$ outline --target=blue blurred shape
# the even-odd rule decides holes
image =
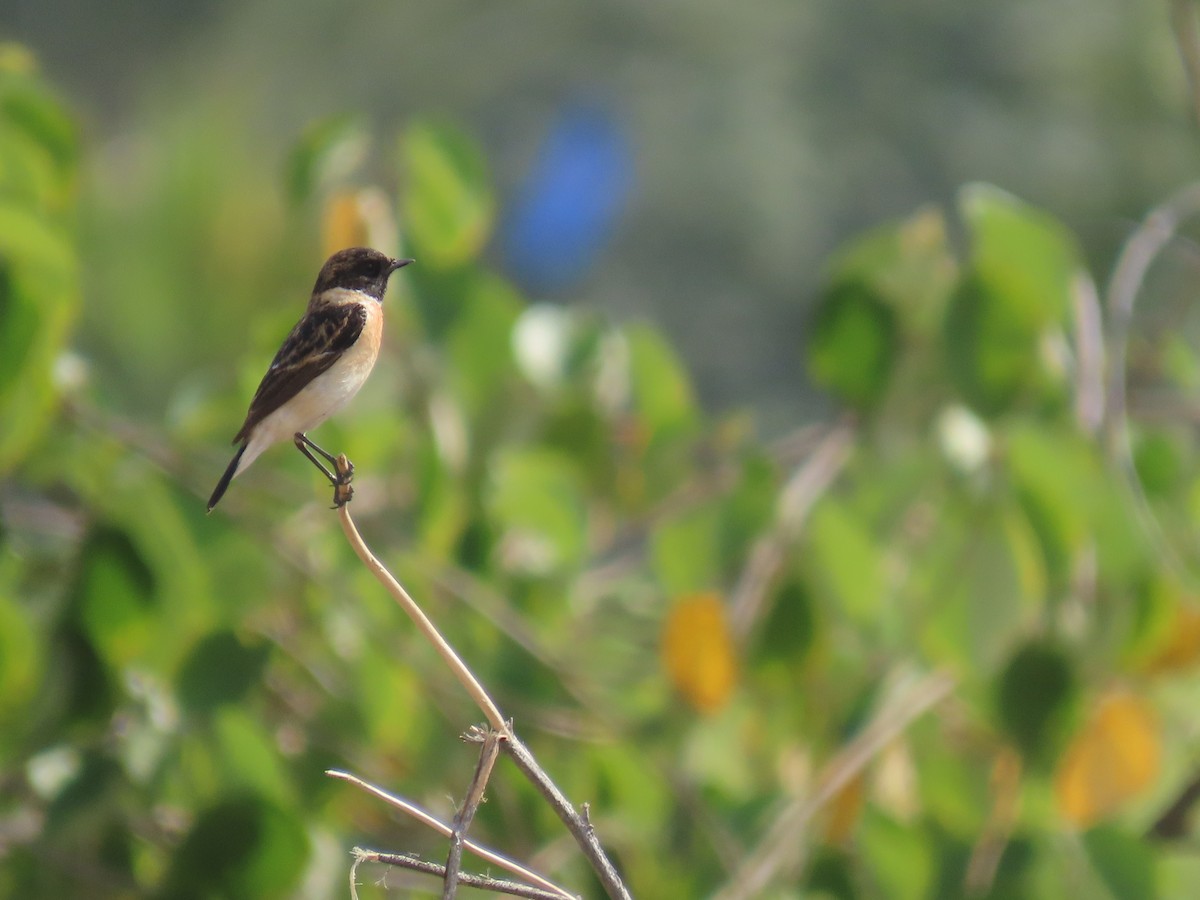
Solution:
[[[507,213],[500,247],[505,266],[528,291],[542,295],[566,290],[589,270],[612,232],[632,182],[632,155],[626,135],[609,112],[595,106],[573,105],[564,110],[552,124]]]

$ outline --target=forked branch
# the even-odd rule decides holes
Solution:
[[[338,770],[327,770],[325,775],[349,782],[446,837],[453,837],[453,829],[420,807],[388,791],[346,772]],[[559,900],[573,900],[574,896],[562,888],[528,868],[464,837],[461,845],[488,863],[514,874]],[[356,848],[355,852],[356,860],[363,861],[368,854],[373,861],[413,868],[410,862],[423,862],[407,854],[391,854],[374,851],[366,851]],[[439,875],[445,876],[446,868],[435,863],[428,863],[437,869]],[[466,884],[469,880],[461,875],[458,882]]]
[[[631,896],[597,838],[589,821],[578,813],[512,731],[510,723],[504,719],[498,708],[481,684],[400,583],[378,559],[363,540],[349,512],[349,503],[338,507],[339,520],[349,543],[366,567],[392,596],[435,649],[483,713],[498,736],[499,746],[512,757],[518,768],[535,786],[567,826],[611,900],[631,900]],[[352,466],[343,453],[336,461],[338,476],[350,476]],[[329,774],[350,780],[352,776],[331,772]]]
[[[432,875],[445,879],[447,872],[446,867],[437,863],[401,854],[376,851],[356,847],[353,851],[355,861],[351,871],[351,880],[353,889],[357,866],[363,862],[373,862],[407,869]],[[563,900],[564,894],[545,890],[514,882],[485,876],[466,873],[456,875],[458,883],[472,887],[534,900]]]

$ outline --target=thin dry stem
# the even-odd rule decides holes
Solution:
[[[572,834],[590,861],[608,896],[614,900],[633,900],[620,876],[605,853],[588,818],[580,815],[539,766],[527,747],[513,735],[502,743],[503,749],[549,803]]]
[[[1195,577],[1168,539],[1151,507],[1133,461],[1128,414],[1126,381],[1128,344],[1134,309],[1148,271],[1185,221],[1200,214],[1200,182],[1184,188],[1150,212],[1122,248],[1107,288],[1106,300],[1109,316],[1108,356],[1111,363],[1105,420],[1107,443],[1111,456],[1122,468],[1142,525],[1154,541],[1164,561],[1183,579],[1194,582]]]
[[[477,679],[408,593],[365,544],[350,515],[348,504],[338,508],[339,519],[347,539],[358,556],[376,578],[387,590],[433,646],[496,731],[505,736],[510,736],[509,727],[495,704]]]
[[[1193,184],[1183,189],[1150,212],[1122,248],[1108,285],[1106,301],[1109,315],[1109,358],[1111,362],[1106,419],[1110,438],[1119,443],[1126,427],[1126,397],[1125,382],[1128,339],[1134,308],[1148,270],[1172,239],[1183,222],[1200,212],[1200,184]]]
[[[563,895],[509,881],[505,881],[485,876],[460,872],[457,876],[458,883],[471,887],[536,900],[562,900]],[[354,848],[355,866],[362,862],[373,862],[407,869],[439,877],[445,879],[447,875],[447,868],[437,863],[402,854],[368,850],[363,848]],[[571,895],[565,895],[574,900],[580,899]]]
[[[453,829],[421,808],[386,790],[342,770],[326,770],[326,775],[346,781],[383,800],[390,805],[420,822],[424,825],[448,838],[453,837]],[[574,895],[528,868],[464,837],[462,845],[480,858],[550,892],[560,898],[572,898]]]
[[[752,548],[748,562],[732,592],[730,604],[730,626],[738,637],[745,639],[763,615],[768,592],[787,558],[789,546],[816,502],[837,476],[849,457],[855,430],[849,422],[842,422],[825,436],[803,463],[797,467],[781,493],[773,528],[758,539]]]
[[[359,854],[359,848],[354,848],[354,860],[349,871],[349,884],[351,900],[359,900],[357,888],[358,884],[357,879],[357,871],[359,866],[364,860]]]
[[[992,806],[968,861],[964,884],[966,894],[971,897],[984,896],[991,893],[1002,856],[1017,823],[1020,806],[1020,785],[1022,766],[1020,757],[1015,750],[1007,747],[1002,749],[993,767],[991,790]]]
[[[499,745],[503,736],[490,728],[483,737],[479,759],[463,805],[455,818],[444,875],[443,900],[454,900],[458,884],[465,836],[483,799],[484,793],[499,751]]]
[[[1080,426],[1088,435],[1095,435],[1103,424],[1105,404],[1104,387],[1104,341],[1101,303],[1095,283],[1088,275],[1080,273],[1074,280],[1072,287],[1072,304],[1075,323],[1076,365],[1075,416]]]
[[[1200,124],[1200,32],[1198,26],[1195,0],[1171,0],[1171,21],[1186,77],[1188,81],[1194,120]]]
[[[803,862],[806,845],[803,834],[815,814],[851,780],[863,771],[880,750],[902,733],[912,722],[951,693],[955,685],[953,677],[945,673],[925,675],[916,685],[900,691],[867,726],[823,768],[811,793],[793,800],[782,810],[757,847],[715,896],[719,900],[747,900],[761,895],[781,871],[795,872]]]
[[[480,683],[412,598],[363,541],[351,517],[348,504],[337,509],[345,536],[362,562],[404,610],[434,647],[487,718],[490,725],[502,738],[502,744],[525,774],[552,805],[560,819],[566,824],[610,897],[616,900],[629,900],[629,893],[590,826],[583,822],[572,806],[529,752],[517,739],[510,726]],[[338,461],[339,476],[349,464],[342,456]],[[391,796],[377,789],[369,788],[381,796]],[[335,776],[358,781],[342,773]]]

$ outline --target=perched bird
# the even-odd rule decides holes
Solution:
[[[321,268],[305,313],[292,329],[267,370],[251,402],[244,422],[232,442],[240,445],[206,505],[210,513],[226,491],[232,479],[246,469],[267,447],[288,438],[337,486],[347,483],[314,457],[313,450],[332,465],[337,460],[306,437],[305,433],[333,415],[359,391],[376,362],[381,342],[383,318],[382,303],[390,275],[413,260],[392,258],[371,248],[349,248],[333,254]],[[343,495],[335,492],[335,502],[340,503]]]

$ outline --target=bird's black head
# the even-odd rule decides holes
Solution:
[[[324,264],[317,278],[314,288],[314,294],[337,288],[359,291],[382,302],[389,276],[397,269],[413,261],[409,259],[394,259],[374,249],[357,247],[345,249],[334,253]]]

